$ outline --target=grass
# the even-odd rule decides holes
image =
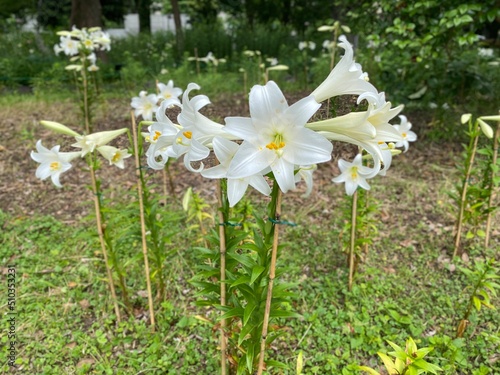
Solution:
[[[352,292],[347,292],[347,270],[344,257],[338,246],[342,217],[339,188],[332,187],[323,194],[330,194],[334,199],[298,216],[300,226],[286,229],[287,246],[279,262],[287,266],[284,279],[298,283],[298,297],[293,306],[304,318],[280,322],[286,327],[286,335],[273,344],[273,356],[289,365],[290,370],[282,373],[293,374],[298,354],[302,350],[305,359],[304,374],[356,374],[350,365],[357,363],[376,367],[379,363],[375,352],[389,350],[386,340],[402,344],[410,335],[422,346],[434,346],[435,350],[430,354],[431,362],[446,369],[446,374],[496,374],[500,369],[494,353],[498,353],[500,318],[494,311],[485,310],[473,315],[466,338],[451,342],[457,323],[466,306],[466,280],[459,271],[453,271],[439,260],[447,243],[446,236],[429,236],[425,222],[410,226],[393,220],[379,228],[381,232],[359,272]],[[0,218],[2,228],[0,257],[2,264],[15,263],[18,279],[18,373],[55,374],[195,374],[218,373],[217,335],[205,320],[215,320],[214,312],[193,306],[196,291],[187,283],[195,257],[188,244],[196,242],[196,232],[184,233],[176,238],[175,246],[180,250],[168,261],[169,301],[163,303],[157,315],[158,331],[152,335],[146,323],[147,301],[138,292],[145,289],[139,253],[140,245],[133,241],[119,253],[127,261],[128,274],[127,283],[134,291],[135,315],[115,326],[115,318],[104,278],[105,273],[93,229],[89,222],[72,227],[50,216],[15,217],[2,211]],[[413,207],[416,212],[425,211],[425,201],[418,201],[429,187],[423,182],[398,179],[399,183],[382,184],[375,189],[390,199],[383,202],[397,209],[401,208],[394,191],[413,187]],[[471,258],[495,255],[493,251],[471,248],[468,253]],[[300,212],[293,200],[286,205],[286,212]],[[460,361],[449,361],[450,349]],[[436,220],[443,219],[444,211],[438,210]],[[5,363],[0,363],[3,373],[10,371]],[[316,221],[323,211],[322,221]]]
[[[164,211],[179,216],[175,222],[166,221],[165,229],[176,234],[169,245],[165,272],[168,288],[168,301],[156,306],[157,332],[152,334],[148,326],[146,290],[135,205],[128,202],[133,186],[122,174],[103,167],[101,176],[107,189],[105,196],[114,202],[108,212],[112,223],[121,224],[115,234],[118,256],[124,262],[135,313],[117,325],[106,282],[104,266],[91,217],[84,218],[92,211],[89,193],[82,185],[88,183],[85,172],[76,170],[63,177],[64,189],[58,190],[34,178],[34,165],[25,157],[39,137],[52,146],[60,142],[35,123],[41,119],[50,119],[75,127],[78,122],[78,108],[59,94],[40,102],[30,97],[4,96],[0,98],[0,126],[7,136],[0,143],[6,156],[0,164],[4,187],[15,190],[0,189],[0,260],[2,267],[14,263],[17,271],[17,342],[19,371],[10,370],[4,357],[0,357],[0,372],[26,374],[216,374],[219,368],[218,335],[213,328],[217,312],[194,305],[197,290],[189,284],[196,261],[193,246],[200,246],[196,230],[185,231],[185,214],[174,197]],[[292,306],[303,318],[279,321],[286,334],[275,342],[269,356],[287,363],[290,368],[282,374],[294,374],[299,352],[304,354],[304,374],[358,374],[351,365],[360,364],[380,369],[382,365],[376,353],[390,350],[387,339],[401,345],[411,335],[420,347],[433,346],[429,361],[442,367],[446,375],[499,374],[500,317],[496,311],[485,309],[473,314],[464,339],[454,340],[457,325],[466,308],[470,292],[468,281],[456,266],[472,267],[474,260],[498,256],[499,240],[495,237],[490,249],[484,250],[477,241],[469,240],[463,260],[450,261],[454,209],[447,194],[458,175],[453,166],[457,159],[457,148],[416,143],[407,153],[397,157],[386,177],[372,181],[372,196],[380,202],[380,210],[376,217],[379,232],[357,274],[352,292],[348,292],[346,256],[340,249],[345,221],[343,187],[330,184],[331,167],[319,166],[314,194],[308,199],[300,198],[300,192],[286,194],[283,211],[284,219],[297,223],[297,227],[286,227],[283,241],[287,242],[278,264],[285,268],[281,280],[295,282],[297,295]],[[96,124],[101,131],[126,126],[129,99],[117,99],[109,94],[109,100],[96,114]],[[178,162],[172,170],[179,191],[193,184],[209,203],[213,203],[213,185],[188,174]],[[3,291],[0,306],[2,317],[8,311]],[[257,198],[256,213],[265,203],[253,192],[251,198]],[[9,340],[2,334],[0,340],[2,353]],[[236,115],[241,108],[231,108],[226,98],[224,104]],[[222,117],[215,111],[210,117]],[[498,307],[498,297],[492,303]]]

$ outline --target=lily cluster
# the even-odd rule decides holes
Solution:
[[[360,186],[368,190],[367,179],[380,174],[384,175],[390,166],[396,147],[408,148],[408,142],[416,140],[416,135],[410,130],[411,125],[403,115],[399,126],[388,123],[402,111],[402,106],[393,108],[390,102],[386,102],[384,93],[377,90],[368,80],[360,65],[354,62],[352,47],[342,35],[339,46],[345,50],[345,54],[323,83],[308,96],[289,106],[284,95],[275,82],[269,81],[265,86],[257,85],[251,89],[249,100],[250,117],[227,117],[224,124],[216,123],[199,112],[211,101],[204,95],[189,96],[192,90],[201,88],[195,83],[189,84],[180,101],[172,98],[163,101],[156,112],[156,120],[144,135],[150,146],[146,153],[149,167],[162,170],[169,159],[183,157],[186,168],[207,178],[226,178],[228,182],[228,199],[233,207],[243,196],[249,184],[263,194],[269,195],[271,190],[265,177],[271,173],[284,194],[295,188],[298,181],[304,178],[309,192],[312,187],[312,176],[317,164],[330,161],[333,147],[331,141],[343,141],[357,145],[367,152],[371,166],[363,165],[361,153],[352,163],[341,160],[339,164],[342,174],[333,181],[346,183],[346,193],[351,194]],[[365,101],[369,104],[367,110],[316,122],[308,122],[319,109],[323,101],[338,95],[358,95],[358,103]],[[175,106],[181,109],[175,124],[167,117],[166,111]],[[218,161],[217,165],[206,168],[205,163],[212,149]]]
[[[171,102],[176,102],[180,103],[178,97],[182,94],[183,90],[174,86],[173,80],[170,80],[166,85],[159,82],[157,84],[157,93],[149,94],[144,90],[140,91],[139,96],[132,98],[131,105],[134,110],[135,117],[142,116],[143,120],[150,121],[153,119],[153,115],[158,109],[161,102],[168,99]]]
[[[61,31],[56,34],[60,36],[60,43],[54,46],[54,50],[56,54],[63,52],[65,55],[70,57],[70,61],[74,62],[80,59],[82,64],[71,64],[66,67],[67,70],[81,70],[85,65],[89,71],[95,71],[99,69],[96,64],[97,58],[95,52],[98,51],[109,51],[111,47],[111,40],[108,33],[104,32],[100,27],[86,28],[79,29],[73,26],[72,31]]]
[[[72,152],[60,152],[60,145],[55,146],[50,149],[44,147],[41,140],[37,141],[36,146],[37,152],[31,151],[31,158],[40,164],[36,171],[36,177],[44,180],[50,177],[53,183],[58,187],[62,187],[60,180],[60,175],[69,170],[72,166],[71,162],[75,159],[84,157],[88,154],[96,151],[112,164],[122,169],[124,168],[124,160],[132,155],[126,150],[107,145],[113,140],[122,134],[127,133],[127,128],[110,131],[99,132],[88,135],[81,135],[62,124],[49,121],[41,121],[42,125],[58,133],[73,136],[76,142],[70,146],[81,149],[80,151]]]

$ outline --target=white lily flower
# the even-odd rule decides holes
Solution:
[[[345,49],[345,54],[334,68],[326,79],[311,94],[316,100],[319,103],[329,98],[336,96],[349,94],[354,95],[359,95],[368,92],[378,94],[377,89],[370,83],[365,80],[363,72],[360,67],[360,65],[355,63],[353,57],[353,50],[351,44],[347,41],[346,37],[343,35],[339,37],[340,42],[339,46]]]
[[[56,53],[63,51],[65,55],[70,56],[78,55],[79,51],[80,42],[72,39],[73,38],[69,35],[63,35],[60,39],[60,43],[57,49],[55,46],[55,49]]]
[[[145,140],[151,144],[146,153],[148,166],[157,170],[163,169],[168,160],[169,156],[174,154],[171,150],[180,126],[176,126],[166,115],[165,110],[169,107],[171,107],[171,100],[164,100],[161,104],[156,113],[156,117],[157,121],[148,127],[149,133],[144,133]]]
[[[272,80],[264,86],[255,85],[250,92],[250,118],[234,117],[226,118],[226,131],[244,140],[235,155],[231,163],[227,174],[228,178],[243,178],[260,173],[267,168],[271,169],[278,184],[284,193],[295,188],[295,179],[294,174],[295,166],[317,164],[331,159],[332,144],[321,135],[305,128],[305,124],[320,106],[311,95],[290,106],[279,88]]]
[[[417,136],[414,132],[410,130],[412,125],[409,121],[408,123],[406,116],[400,114],[401,123],[398,125],[392,125],[400,134],[403,139],[404,140],[396,142],[395,147],[404,147],[404,152],[408,152],[407,151],[409,147],[409,142],[413,142],[417,140]]]
[[[147,121],[151,121],[153,117],[153,114],[158,108],[157,104],[158,98],[155,94],[149,94],[148,96],[146,91],[141,91],[138,97],[133,97],[131,103],[132,108],[134,108],[134,115],[137,117],[142,115],[142,118]]]
[[[111,131],[106,131],[95,133],[88,135],[79,135],[74,138],[78,141],[70,146],[76,147],[82,149],[81,153],[81,157],[84,157],[87,153],[92,152],[98,147],[105,145],[120,135],[125,133],[129,129],[125,128]]]
[[[373,173],[377,174],[380,168],[380,163],[384,162],[384,156],[380,147],[381,143],[403,141],[402,135],[388,122],[402,110],[403,106],[391,108],[391,103],[387,102],[382,108],[376,109],[371,104],[368,110],[363,112],[352,112],[346,115],[337,117],[330,119],[306,124],[307,128],[317,131],[328,139],[333,140],[351,143],[360,146],[369,152],[372,156],[375,162],[375,168]]]
[[[348,162],[342,159],[339,160],[338,163],[341,174],[331,180],[334,182],[339,183],[345,182],[345,186],[346,194],[353,195],[359,186],[366,190],[370,190],[370,187],[366,180],[368,178],[373,177],[373,173],[371,168],[362,165],[362,155],[358,154],[352,162]]]
[[[214,167],[203,170],[201,173],[204,177],[217,179],[222,178],[227,178],[227,172],[231,162],[239,147],[239,145],[227,139],[220,137],[215,137],[213,140],[213,146],[214,152],[220,164]],[[263,194],[267,196],[271,193],[271,189],[262,174],[257,174],[247,177],[234,179],[228,178],[227,181],[228,193],[227,191],[230,207],[234,207],[243,197],[249,185],[250,185]]]
[[[117,147],[104,145],[104,146],[97,147],[97,150],[105,159],[109,161],[110,165],[114,165],[121,169],[124,169],[124,159],[128,158],[132,156],[132,154],[128,153],[128,150],[115,148]]]
[[[182,110],[177,119],[182,129],[178,131],[174,144],[172,146],[172,153],[170,156],[178,158],[183,155],[186,168],[192,172],[199,172],[203,170],[205,164],[201,163],[199,169],[194,169],[190,163],[205,159],[209,155],[210,151],[207,145],[211,144],[214,137],[219,136],[228,138],[228,134],[224,132],[224,126],[209,119],[205,116],[199,113],[199,110],[211,102],[206,95],[197,95],[189,100],[189,93],[194,89],[199,90],[200,88],[196,83],[190,83],[183,95],[182,106]]]
[[[53,183],[58,187],[62,187],[59,180],[60,179],[60,175],[68,170],[72,167],[70,161],[80,156],[80,152],[75,152],[67,153],[59,152],[60,146],[58,145],[49,150],[43,146],[40,139],[36,144],[36,148],[38,152],[31,151],[31,158],[40,164],[36,171],[36,177],[44,180],[50,177]]]
[[[174,83],[173,80],[169,80],[167,84],[168,85],[166,85],[162,83],[158,83],[157,86],[159,90],[158,99],[163,100],[174,99],[178,100],[178,96],[182,95],[183,90],[177,87],[174,87]]]

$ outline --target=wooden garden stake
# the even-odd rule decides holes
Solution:
[[[349,271],[348,286],[348,290],[351,291],[352,289],[354,270],[355,243],[356,241],[356,230],[357,208],[357,198],[359,192],[355,191],[352,197],[351,223],[350,247],[349,254]]]

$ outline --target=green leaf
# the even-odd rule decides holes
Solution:
[[[252,270],[252,274],[250,280],[250,285],[252,285],[259,276],[263,273],[266,268],[265,267],[260,265],[255,265]]]
[[[245,307],[243,317],[243,325],[246,325],[248,321],[252,315],[252,313],[255,309],[257,306],[254,301],[249,301]]]
[[[251,269],[256,265],[256,263],[254,259],[250,256],[245,254],[241,254],[232,253],[228,254],[227,255],[227,256],[237,261],[241,264]]]
[[[372,375],[381,375],[381,374],[373,369],[370,368],[366,366],[357,366],[357,369],[363,371],[367,372]]]
[[[243,316],[244,312],[244,309],[239,307],[237,307],[230,310],[224,314],[219,318],[221,320],[230,318],[235,317],[239,317]]]
[[[392,360],[389,356],[384,353],[378,352],[377,354],[380,356],[389,374],[389,375],[396,374],[397,374],[397,369],[394,362]]]
[[[272,310],[270,314],[270,317],[277,318],[300,318],[303,316],[293,311],[279,310]]]
[[[477,296],[473,296],[472,298],[474,306],[478,312],[479,310],[480,312],[481,306],[481,301]]]
[[[246,338],[246,337],[257,325],[257,323],[253,322],[249,322],[248,324],[242,327],[238,340],[238,344],[240,347],[242,343]]]
[[[421,359],[418,359],[412,363],[411,366],[415,366],[419,368],[432,373],[433,374],[437,374],[437,371],[442,371],[442,369],[437,366],[427,362],[425,360]]]
[[[266,363],[267,368],[273,367],[278,368],[284,369],[288,369],[288,366],[284,363],[279,361],[273,360],[267,360]]]
[[[247,366],[249,373],[252,373],[253,368],[254,350],[254,345],[250,344],[247,349],[246,356],[246,360]]]
[[[250,282],[250,277],[246,275],[240,277],[230,284],[231,289],[232,288],[238,285],[243,284],[249,284]]]

